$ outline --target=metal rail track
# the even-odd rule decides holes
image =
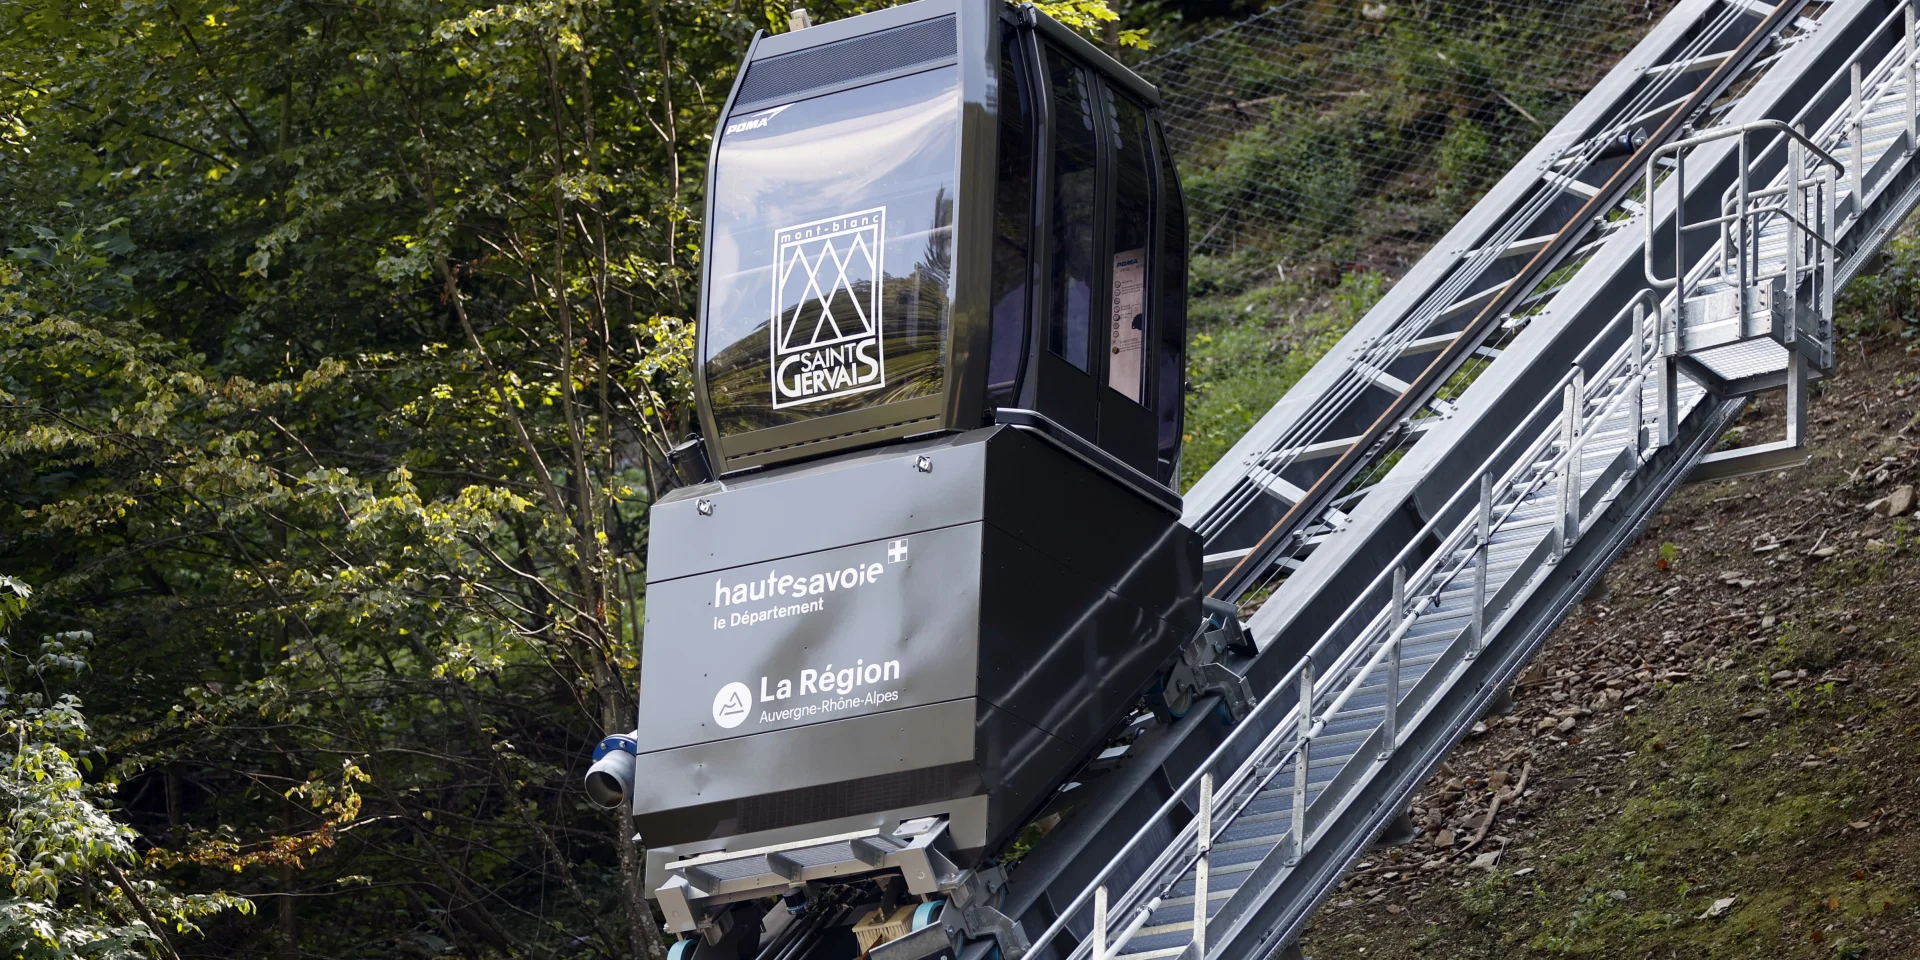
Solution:
[[[1248,625],[1261,653],[1241,664],[1261,699],[1236,726],[1202,710],[1136,741],[1118,770],[1082,791],[1066,824],[1026,858],[1007,883],[1007,910],[1032,936],[1031,955],[1070,960],[1154,960],[1175,956],[1259,960],[1294,941],[1311,912],[1575,601],[1683,479],[1778,467],[1795,459],[1800,427],[1790,418],[1787,441],[1726,453],[1711,448],[1756,390],[1783,388],[1803,411],[1806,381],[1831,367],[1831,296],[1915,205],[1915,90],[1910,1],[1781,4],[1684,2],[1570,115],[1286,399],[1188,495],[1188,521],[1207,533],[1220,598],[1266,593]],[[1643,123],[1658,124],[1628,157],[1605,157],[1604,144]],[[1704,80],[1670,66],[1707,59],[1719,64]],[[1315,458],[1336,460],[1313,478],[1298,471]],[[1700,80],[1674,97],[1674,78]],[[1357,411],[1371,419],[1346,439]],[[1266,526],[1249,544],[1249,517]]]

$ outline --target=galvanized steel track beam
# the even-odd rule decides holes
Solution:
[[[1228,729],[1208,716],[1192,716],[1141,739],[1124,776],[1090,787],[1065,825],[1030,854],[1010,885],[1008,908],[1032,932],[1040,930],[1036,956],[1061,957],[1067,945],[1082,944],[1093,931],[1089,897],[1100,884],[1120,889],[1156,862],[1156,848],[1173,841],[1195,812],[1202,757],[1212,751],[1211,770],[1229,769],[1250,754],[1275,721],[1302,701],[1294,686],[1302,671],[1277,676],[1298,661],[1300,643],[1275,643],[1281,622],[1271,620],[1262,628],[1256,615],[1256,632],[1268,646],[1252,666],[1268,667],[1256,689],[1267,691],[1269,711],[1249,722],[1251,727]],[[1561,292],[1554,305],[1559,320],[1528,329],[1496,362],[1495,372],[1476,384],[1474,412],[1459,415],[1475,424],[1440,423],[1438,434],[1412,446],[1391,477],[1402,474],[1388,495],[1363,507],[1374,535],[1394,539],[1382,518],[1403,503],[1416,508],[1403,532],[1410,537],[1423,522],[1443,528],[1464,518],[1453,514],[1464,508],[1444,506],[1460,472],[1448,463],[1486,441],[1489,429],[1529,435],[1540,421],[1512,413],[1547,385],[1528,386],[1520,370],[1549,369],[1552,356],[1575,357],[1584,365],[1595,364],[1620,341],[1573,322],[1576,316],[1619,300],[1626,293],[1613,278],[1638,265],[1640,250],[1630,237],[1608,237],[1608,242],[1588,246],[1596,261]],[[1281,943],[1297,928],[1287,917],[1305,918],[1326,888],[1316,877],[1331,878],[1397,810],[1396,806],[1464,729],[1482,692],[1497,679],[1456,686],[1422,709],[1399,717],[1394,710],[1378,720],[1404,738],[1398,749],[1379,747],[1385,765],[1366,772],[1352,801],[1325,822],[1313,821],[1310,835],[1322,838],[1297,854],[1275,847],[1269,857],[1287,878],[1266,894],[1229,893],[1242,901],[1224,928],[1216,927],[1206,939],[1207,956],[1248,960]],[[1555,542],[1556,564],[1524,602],[1523,613],[1507,615],[1500,626],[1510,634],[1486,663],[1508,662],[1510,667],[1477,666],[1478,676],[1501,678],[1527,657],[1564,610],[1536,598],[1562,595],[1570,578],[1588,579],[1598,573],[1584,558],[1612,555],[1611,517],[1625,514],[1645,518],[1737,408],[1737,400],[1703,398],[1683,427],[1682,442],[1638,471],[1614,467],[1581,495],[1581,510],[1604,507],[1605,515],[1586,521],[1585,537],[1570,535],[1564,522]],[[1716,88],[1695,91],[1687,110],[1669,116],[1671,133],[1677,135],[1680,118],[1718,99],[1714,116],[1721,121],[1813,111],[1822,95],[1792,71],[1803,70],[1809,76],[1832,57],[1869,54],[1855,34],[1854,21],[1870,17],[1867,8],[1882,4],[1839,3],[1821,15],[1827,21],[1838,11],[1842,22],[1825,24],[1804,49],[1767,57],[1768,77],[1760,85],[1749,84],[1732,110],[1721,94],[1738,78],[1716,75]],[[1367,579],[1366,556],[1351,549],[1359,529],[1331,529],[1325,535],[1347,564],[1332,564],[1333,555],[1312,554],[1303,569],[1318,568],[1323,580],[1286,584],[1269,606],[1287,608],[1285,619],[1305,625],[1303,592],[1316,594],[1329,585],[1332,567],[1342,567],[1345,587],[1326,591],[1330,597],[1353,598],[1354,574]],[[1902,177],[1906,167],[1895,164],[1875,191],[1875,207],[1885,214],[1910,209],[1919,189]],[[1146,906],[1136,903],[1117,919],[1119,940],[1133,929],[1146,939],[1165,939],[1140,911],[1194,910],[1195,905],[1155,897]],[[1576,221],[1535,254],[1534,263],[1558,266],[1580,246],[1582,222]],[[1727,182],[1726,151],[1693,160],[1718,175],[1704,178],[1698,198],[1689,190],[1687,204],[1714,202],[1720,182]],[[1331,441],[1314,437],[1296,449],[1320,454],[1339,449],[1344,460],[1360,456],[1373,446],[1364,434]],[[1402,301],[1403,308],[1434,291],[1457,262],[1460,250],[1435,252],[1443,258]],[[1289,776],[1297,778],[1293,817],[1307,818],[1300,798],[1319,794],[1323,781],[1296,765]],[[1625,162],[1596,194],[1620,201],[1640,170]],[[1739,57],[1729,56],[1723,65],[1760,62],[1764,41],[1749,32]],[[1458,337],[1442,355],[1455,366],[1481,345]],[[1774,27],[1789,23],[1805,28],[1799,5],[1772,9]],[[1211,497],[1189,497],[1189,503],[1218,502],[1225,480],[1210,475],[1195,488],[1214,487]],[[1678,28],[1651,33],[1648,43],[1672,49],[1678,39]],[[1657,51],[1635,51],[1641,57],[1630,69],[1642,71],[1659,61]],[[1500,298],[1526,296],[1525,282],[1503,283]],[[1588,129],[1609,115],[1604,104],[1582,115]],[[1245,550],[1214,540],[1208,552],[1230,557]],[[1662,217],[1659,207],[1620,204],[1639,216]],[[1624,102],[1633,85],[1622,83],[1612,89],[1615,102]],[[1219,470],[1224,478],[1248,464],[1231,462],[1232,454]],[[1384,663],[1399,663],[1398,647],[1375,654]],[[1421,379],[1429,384],[1445,379],[1435,363]],[[1167,948],[1155,948],[1131,955],[1137,960],[1162,956]],[[1279,405],[1300,409],[1302,398],[1290,396]],[[1693,7],[1695,18],[1705,18],[1710,3]],[[1500,314],[1492,307],[1477,316],[1478,323]],[[1312,491],[1289,491],[1304,502],[1317,495]],[[1423,343],[1420,350],[1404,350],[1411,357],[1432,349],[1433,343]],[[1581,219],[1591,215],[1592,199],[1577,212]],[[1315,389],[1311,376],[1295,391]],[[1493,235],[1492,227],[1477,228],[1479,237]],[[1516,647],[1515,635],[1536,638]],[[1653,151],[1644,147],[1636,156],[1641,162]],[[1666,216],[1670,216],[1675,200],[1665,200]],[[1878,214],[1864,227],[1877,230]],[[1409,399],[1403,410],[1419,408]],[[1335,483],[1323,477],[1322,488]]]

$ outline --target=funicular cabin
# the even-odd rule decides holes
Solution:
[[[1034,8],[985,0],[920,0],[879,12],[755,40],[730,96],[711,151],[696,385],[702,437],[677,452],[688,481],[653,508],[643,675],[633,766],[599,782],[599,794],[630,803],[649,852],[647,884],[675,929],[715,931],[714,917],[774,894],[897,875],[917,894],[940,890],[942,863],[962,868],[993,857],[1151,695],[1201,621],[1199,538],[1178,522],[1187,225],[1154,88]]]

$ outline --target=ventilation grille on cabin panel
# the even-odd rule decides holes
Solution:
[[[755,104],[807,91],[954,57],[957,53],[955,17],[949,15],[751,63],[738,91],[737,105]]]

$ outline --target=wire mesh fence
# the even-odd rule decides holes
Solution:
[[[1589,90],[1670,5],[1670,0],[1435,0],[1431,2],[1287,0],[1238,24],[1163,52],[1142,64],[1141,72],[1160,86],[1188,200],[1194,252],[1278,262],[1311,258],[1394,269],[1405,265],[1443,232]]]

